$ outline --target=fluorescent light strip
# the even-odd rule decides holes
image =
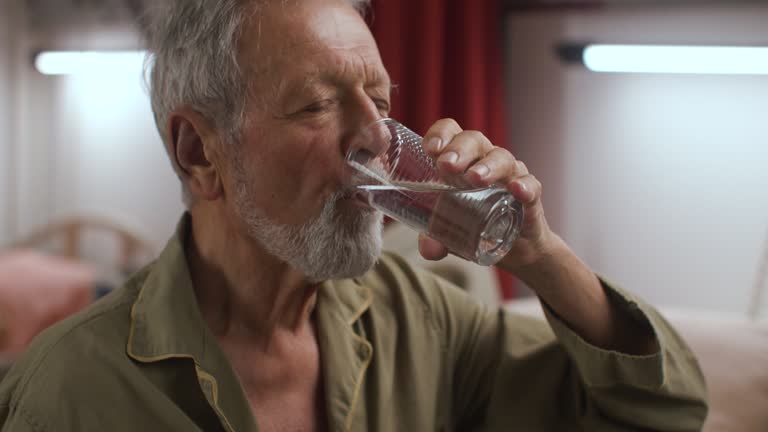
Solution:
[[[110,73],[117,73],[127,71],[140,71],[146,55],[145,51],[58,51],[56,52],[40,52],[35,59],[35,66],[40,73],[47,75],[99,74]]]
[[[583,55],[583,62],[591,71],[604,72],[653,73],[686,74],[748,74],[759,75],[768,74],[768,47],[691,46],[637,45],[608,45],[596,44],[586,46]]]

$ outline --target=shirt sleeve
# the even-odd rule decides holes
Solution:
[[[700,431],[707,413],[705,382],[696,359],[681,337],[655,310],[632,295],[606,282],[600,281],[616,306],[634,319],[644,321],[652,327],[660,349],[655,355],[637,356],[602,349],[586,342],[545,306],[546,321],[502,311],[494,311],[480,305],[454,289],[441,290],[446,312],[441,319],[451,349],[455,354],[455,383],[458,388],[455,405],[458,430],[508,431],[513,430],[536,431]]]

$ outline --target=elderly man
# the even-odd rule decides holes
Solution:
[[[0,416],[4,431],[134,431],[138,430],[311,431],[432,431],[437,430],[540,431],[699,430],[705,416],[704,383],[694,358],[674,331],[653,310],[630,295],[598,279],[547,226],[541,203],[541,184],[509,152],[493,145],[478,132],[464,131],[452,120],[439,120],[426,134],[427,145],[443,173],[463,173],[474,185],[504,184],[527,208],[520,239],[499,266],[524,280],[543,301],[549,324],[485,308],[448,283],[412,267],[395,255],[380,254],[381,215],[357,199],[342,158],[352,133],[388,113],[391,83],[361,13],[366,4],[349,0],[252,1],[173,0],[154,11],[150,41],[155,58],[151,92],[158,126],[182,185],[189,210],[159,259],[101,302],[40,335],[1,385]],[[429,259],[441,259],[448,251],[434,240],[420,238],[420,251]]]

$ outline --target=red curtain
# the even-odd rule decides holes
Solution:
[[[503,59],[501,29],[502,19],[498,0],[374,0],[370,21],[372,31],[379,45],[382,57],[394,83],[400,87],[393,93],[392,116],[422,135],[438,118],[453,117],[463,128],[482,131],[495,145],[506,146],[503,76]],[[512,298],[514,291],[514,279],[504,273],[499,273],[504,298]]]

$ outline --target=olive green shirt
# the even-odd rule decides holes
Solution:
[[[319,290],[316,313],[328,426],[329,431],[627,431],[631,430],[700,431],[706,412],[704,381],[695,359],[676,332],[655,311],[621,290],[605,286],[626,313],[651,324],[661,348],[657,355],[635,357],[590,346],[547,310],[547,322],[487,308],[440,278],[412,267],[395,255],[385,254],[371,271],[360,279],[325,282]],[[0,423],[3,431],[240,431],[257,431],[250,405],[231,366],[199,313],[183,247],[189,223],[186,216],[159,259],[123,286],[88,309],[56,325],[39,335],[0,385]]]

